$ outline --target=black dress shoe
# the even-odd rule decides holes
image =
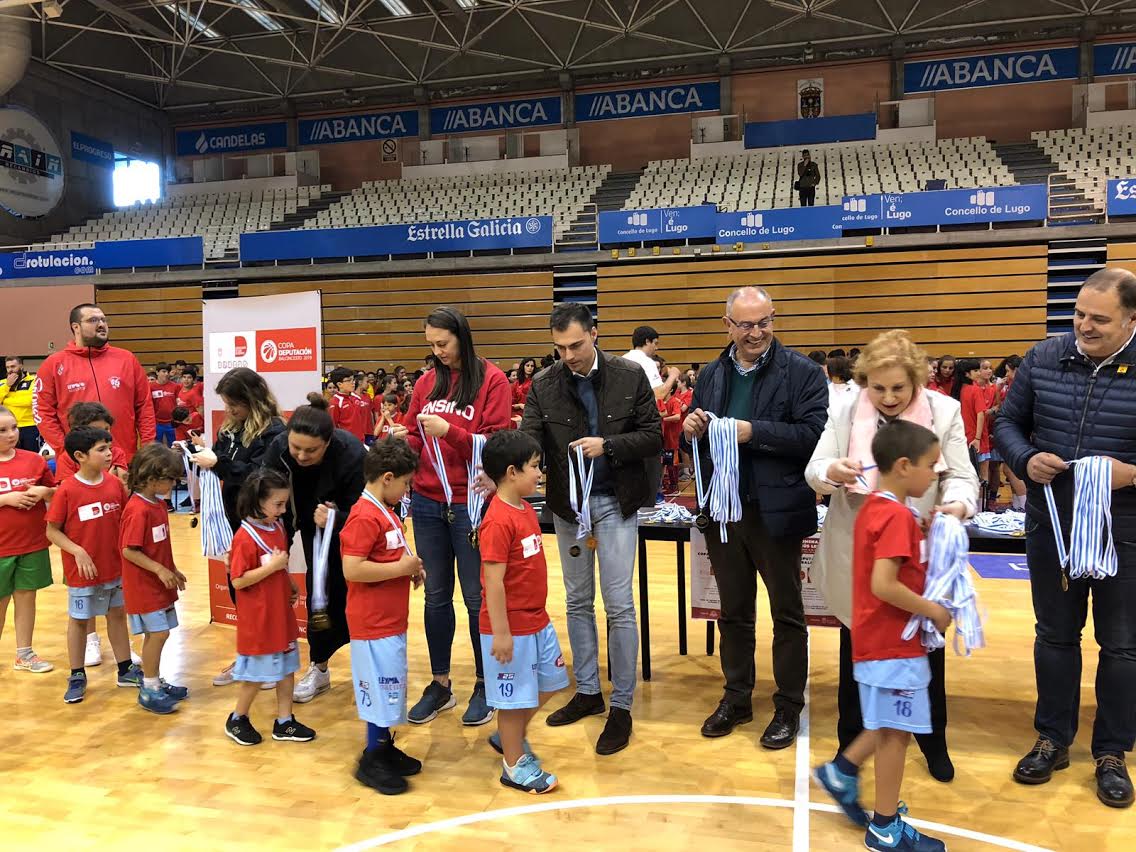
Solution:
[[[751,722],[753,718],[752,709],[735,707],[728,700],[723,699],[713,714],[705,720],[700,731],[704,737],[713,738],[722,737],[730,734],[737,725]]]
[[[920,738],[919,743],[922,752],[927,762],[929,773],[935,780],[945,783],[952,781],[955,776],[955,769],[949,755],[944,737],[937,736],[927,740]]]
[[[557,727],[574,723],[588,716],[602,714],[606,708],[602,694],[590,695],[576,693],[566,705],[551,714],[545,722],[550,726]]]
[[[1096,767],[1097,793],[1098,799],[1107,806],[1117,808],[1126,808],[1132,806],[1134,799],[1133,785],[1128,773],[1123,755],[1117,754],[1105,754],[1095,759]]]
[[[777,709],[773,718],[765,730],[760,740],[760,744],[766,749],[775,750],[783,749],[793,744],[797,736],[799,728],[799,715],[787,710]]]
[[[632,729],[632,718],[630,712],[622,708],[612,707],[610,711],[606,725],[597,742],[596,751],[598,755],[609,755],[617,753],[627,747]]]
[[[1037,785],[1046,783],[1051,779],[1053,772],[1068,768],[1069,764],[1068,748],[1058,745],[1045,737],[1039,737],[1032,750],[1018,762],[1013,774],[1013,779],[1020,784]]]

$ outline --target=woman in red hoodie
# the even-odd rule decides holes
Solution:
[[[414,386],[407,412],[393,434],[404,436],[421,456],[413,481],[411,508],[415,544],[426,571],[425,598],[425,625],[433,677],[419,702],[407,713],[410,722],[420,724],[430,721],[440,712],[456,705],[449,673],[456,621],[453,603],[455,567],[467,612],[477,680],[462,724],[478,725],[490,722],[494,715],[486,702],[478,621],[481,602],[480,557],[471,540],[472,525],[466,508],[468,464],[472,457],[472,436],[510,428],[512,391],[503,371],[477,356],[467,318],[454,308],[440,306],[425,319],[425,335],[437,362],[435,368],[426,371]],[[447,494],[436,471],[441,464],[451,493]]]

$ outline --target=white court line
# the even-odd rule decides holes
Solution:
[[[796,800],[739,796],[703,795],[641,795],[606,797],[561,801],[550,801],[524,806],[468,814],[412,827],[340,847],[336,852],[359,852],[417,837],[477,823],[533,814],[576,809],[621,806],[669,804],[719,804],[798,809]],[[1052,852],[1052,850],[1011,839],[947,825],[919,820],[909,820],[913,825],[933,831],[973,840],[1017,852]],[[810,803],[807,810],[828,813],[842,813],[836,806],[818,803]],[[857,830],[850,826],[849,831]]]
[[[810,682],[807,678],[803,696],[804,704],[799,719],[799,731],[796,741],[795,756],[794,812],[793,823],[793,852],[809,852],[810,848],[810,714],[809,710],[810,698]],[[811,667],[807,656],[807,673]]]

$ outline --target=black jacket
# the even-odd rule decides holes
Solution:
[[[282,420],[277,419],[268,425],[263,433],[246,446],[240,440],[241,436],[221,431],[212,449],[218,460],[212,471],[222,480],[222,496],[227,518],[234,532],[240,527],[241,519],[236,509],[237,499],[240,489],[248,475],[263,466],[266,451],[275,438],[286,430]]]
[[[821,181],[821,176],[819,168],[816,162],[811,160],[807,163],[801,161],[797,163],[798,185],[798,189],[809,189],[816,188]]]
[[[655,467],[662,447],[662,424],[653,393],[644,371],[637,363],[598,350],[598,367],[592,378],[595,387],[600,417],[600,437],[604,438],[613,489],[624,517],[631,517],[641,506],[654,504],[655,481],[650,472]],[[532,435],[541,443],[547,467],[546,498],[551,511],[565,520],[575,521],[569,499],[567,458],[569,443],[589,435],[586,413],[566,364],[561,360],[535,375],[526,403],[520,428]]]
[[[816,496],[804,478],[804,471],[827,421],[828,391],[824,373],[817,364],[774,339],[769,357],[762,367],[752,405],[751,425],[753,436],[750,444],[740,446],[740,464],[749,466],[750,501],[757,503],[767,529],[772,536],[806,537],[817,531]],[[727,410],[731,380],[737,375],[727,347],[716,360],[707,364],[699,374],[690,407],[722,416]],[[711,465],[705,441],[700,441],[700,453],[707,484]],[[684,434],[682,443],[689,449],[689,442]]]

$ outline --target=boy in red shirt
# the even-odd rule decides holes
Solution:
[[[86,426],[112,433],[114,419],[107,408],[98,402],[80,402],[73,405],[67,414],[69,431],[81,426]],[[127,474],[128,462],[125,451],[116,444],[111,444],[112,460],[110,472],[125,484]],[[56,481],[61,482],[77,473],[78,465],[66,452],[59,452],[56,457]]]
[[[351,643],[351,662],[358,716],[366,723],[366,745],[354,777],[364,784],[388,796],[408,790],[406,778],[421,771],[422,763],[397,749],[390,728],[407,722],[407,632],[410,586],[420,587],[424,577],[421,559],[410,551],[396,509],[405,494],[418,464],[418,457],[405,441],[389,437],[373,444],[363,461],[366,486],[359,501],[354,505],[339,537],[347,595],[346,613]]]
[[[150,384],[150,391],[156,424],[156,441],[169,447],[175,438],[171,415],[176,403],[180,389],[180,385],[170,379],[170,366],[165,363],[158,363],[155,368],[156,380]]]
[[[680,399],[676,390],[672,390],[669,396],[664,400],[657,400],[657,407],[662,418],[663,440],[662,460],[664,473],[664,493],[671,494],[678,490],[678,463],[679,435],[684,416]]]
[[[398,422],[400,415],[398,408],[399,399],[393,392],[382,396],[376,396],[373,408],[375,416],[374,438],[379,439],[384,438],[391,434]]]
[[[131,634],[144,636],[142,658],[143,682],[138,701],[143,709],[162,715],[174,712],[179,701],[188,697],[188,688],[166,684],[160,677],[161,654],[171,629],[179,625],[175,605],[179,591],[185,588],[186,578],[174,565],[165,498],[183,470],[177,454],[159,443],[143,446],[132,459],[129,470],[128,487],[132,493],[123,512],[119,537],[125,605]]]
[[[859,687],[864,731],[831,762],[816,768],[813,779],[831,794],[854,824],[866,826],[865,845],[870,850],[902,850],[906,852],[942,852],[944,843],[922,835],[903,820],[898,800],[910,733],[931,733],[929,695],[930,667],[918,633],[908,641],[901,636],[912,613],[931,618],[942,633],[952,620],[948,610],[922,597],[926,578],[926,543],[917,516],[905,505],[908,497],[920,498],[937,477],[934,467],[941,450],[935,433],[909,421],[897,420],[880,428],[872,441],[871,452],[879,470],[879,491],[871,494],[856,517],[854,530],[852,643],[855,678]],[[869,820],[858,800],[858,774],[860,765],[874,754],[876,798],[874,816]]]
[[[338,367],[329,376],[329,385],[336,389],[329,402],[329,408],[335,427],[349,432],[361,441],[365,441],[372,431],[372,404],[370,400],[356,393],[356,379],[353,371],[345,367]]]
[[[498,731],[488,739],[492,747],[503,755],[502,785],[539,795],[554,790],[558,782],[556,776],[543,770],[524,737],[531,719],[554,693],[567,687],[569,680],[556,633],[545,608],[547,596],[547,571],[538,516],[523,496],[534,492],[540,478],[541,447],[532,436],[518,430],[504,430],[489,436],[482,454],[483,469],[497,487],[480,527],[479,542],[482,564],[482,602],[479,621],[488,705],[497,709]]]
[[[142,682],[142,670],[132,663],[125,613],[118,542],[121,513],[127,495],[120,480],[109,474],[112,457],[110,432],[86,426],[73,429],[65,438],[64,451],[78,464],[78,471],[59,486],[46,514],[48,540],[61,550],[65,580],[68,587],[69,615],[67,638],[71,671],[64,699],[67,704],[83,701],[87,683],[84,660],[86,638],[94,616],[106,616],[108,634],[118,666],[117,686],[138,687]]]

